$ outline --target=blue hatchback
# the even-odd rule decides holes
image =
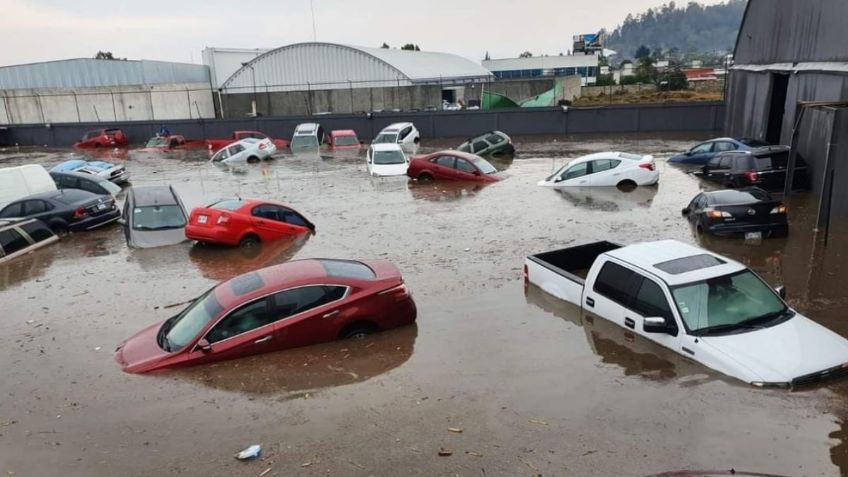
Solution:
[[[706,164],[719,153],[738,150],[742,151],[770,145],[764,141],[747,138],[740,138],[738,139],[725,137],[708,140],[693,147],[684,153],[676,155],[669,159],[670,163],[697,165],[702,165]]]

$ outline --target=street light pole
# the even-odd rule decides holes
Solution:
[[[253,117],[257,117],[257,90],[255,74],[255,70],[253,65],[249,63],[242,63],[242,66],[245,67],[250,68],[252,77],[253,93],[252,107],[252,111]]]

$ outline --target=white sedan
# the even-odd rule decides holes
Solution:
[[[276,152],[277,148],[270,139],[246,138],[230,144],[221,149],[211,158],[211,162],[219,164],[229,164],[245,162],[257,162],[268,159]]]
[[[657,184],[659,177],[659,173],[656,169],[653,156],[647,155],[643,156],[634,154],[618,152],[603,152],[580,157],[569,162],[547,178],[539,182],[539,186],[556,187],[618,186],[622,187],[645,186]]]
[[[376,177],[381,176],[399,176],[406,175],[409,164],[409,160],[400,145],[395,143],[384,143],[380,144],[372,144],[367,151],[366,158],[367,167],[369,174]]]

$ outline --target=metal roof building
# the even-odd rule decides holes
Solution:
[[[595,83],[599,70],[599,56],[594,54],[590,55],[578,54],[576,55],[537,56],[523,58],[515,58],[484,60],[481,65],[491,71],[498,79],[529,78],[548,76],[566,76],[577,75],[582,77],[584,85]]]
[[[319,89],[324,90],[358,88],[415,86],[419,85],[452,84],[457,85],[490,81],[492,75],[487,69],[467,59],[452,54],[392,49],[372,48],[326,43],[311,42],[290,45],[270,50],[246,63],[232,74],[220,87],[226,93],[246,92],[257,87],[266,92],[301,91]]]

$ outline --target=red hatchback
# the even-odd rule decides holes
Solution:
[[[200,296],[178,315],[143,330],[120,344],[115,351],[115,358],[125,372],[143,373],[159,369],[213,362],[364,335],[413,323],[417,315],[417,309],[398,269],[388,261],[356,261],[321,259],[309,259],[289,262],[251,272],[221,283]]]
[[[262,242],[275,240],[294,235],[312,232],[316,227],[297,211],[279,202],[250,199],[228,199],[216,202],[204,207],[199,207],[192,210],[188,224],[185,228],[185,235],[189,239],[205,243],[250,247]]]
[[[484,159],[476,155],[452,150],[447,150],[413,158],[410,163],[407,172],[407,176],[422,182],[436,180],[470,181],[481,182],[495,182],[501,179],[497,174],[497,169]]]
[[[122,147],[128,146],[128,139],[124,132],[120,129],[101,129],[87,132],[79,142],[75,143],[73,147],[78,148],[89,148]]]

